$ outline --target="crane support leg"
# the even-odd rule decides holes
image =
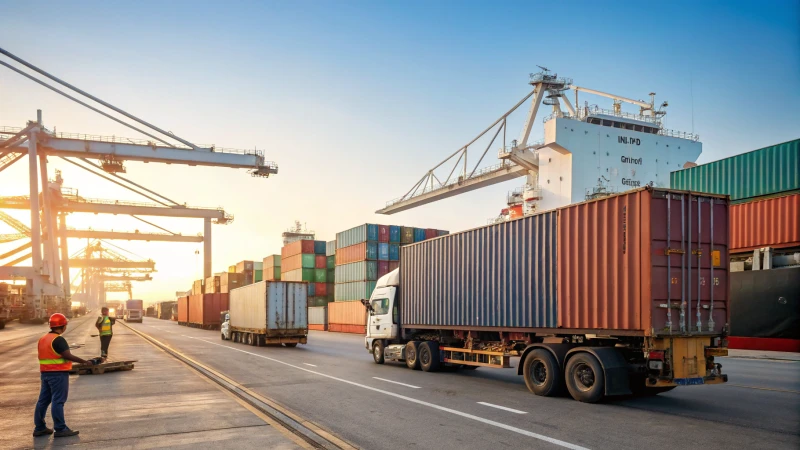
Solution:
[[[204,236],[203,234],[204,242],[204,278],[210,277],[212,273],[212,260],[211,237],[211,219],[205,217],[204,222]]]
[[[31,254],[33,271],[40,275],[42,270],[41,237],[41,229],[39,217],[38,185],[37,142],[37,130],[35,129],[30,132],[28,142],[30,204],[31,222],[32,234],[31,232],[32,250]],[[33,318],[43,318],[45,314],[43,307],[41,293],[43,288],[41,279],[38,275],[31,278],[31,289],[26,291],[27,298],[27,303],[33,307]]]
[[[69,257],[67,241],[66,226],[66,214],[62,212],[58,214],[59,220],[60,252],[61,252],[61,265],[62,285],[66,299],[69,299],[71,295],[71,291],[69,267],[69,263],[68,261]]]
[[[55,217],[51,209],[50,194],[47,171],[47,158],[45,154],[39,154],[39,166],[42,186],[41,190],[42,198],[42,208],[44,213],[44,217],[46,230],[46,263],[47,272],[51,284],[61,287],[60,267],[55,229]]]

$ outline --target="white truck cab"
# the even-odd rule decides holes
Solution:
[[[375,289],[369,300],[361,300],[367,308],[368,314],[365,344],[367,351],[371,352],[376,351],[382,354],[386,345],[390,341],[398,339],[400,329],[397,298],[399,286],[399,268],[382,277],[377,281]],[[374,345],[376,340],[381,341],[381,345]],[[380,356],[374,355],[377,360]]]

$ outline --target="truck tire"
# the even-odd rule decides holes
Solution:
[[[410,341],[406,346],[405,351],[406,363],[407,367],[413,370],[420,370],[419,354],[420,341]]]
[[[600,401],[604,397],[605,383],[605,375],[602,367],[596,357],[589,353],[585,352],[580,352],[571,357],[566,365],[565,376],[566,385],[572,397],[580,402],[593,403]]]
[[[283,345],[289,348],[292,348],[297,347],[298,344],[296,343],[284,343]]]
[[[372,354],[373,354],[373,358],[376,364],[384,364],[385,361],[384,356],[384,343],[380,340],[376,340],[373,345],[373,349]]]
[[[557,395],[561,393],[563,384],[562,377],[562,371],[553,355],[547,350],[542,348],[538,348],[533,350],[528,354],[523,363],[523,375],[527,388],[536,395],[549,397]]]
[[[429,341],[425,341],[420,344],[418,354],[419,354],[418,358],[420,361],[420,365],[423,371],[428,372],[434,372],[439,370],[440,364],[439,346],[437,342]]]

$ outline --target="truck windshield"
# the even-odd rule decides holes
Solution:
[[[383,315],[389,313],[389,299],[386,298],[373,300],[372,299],[373,315]]]

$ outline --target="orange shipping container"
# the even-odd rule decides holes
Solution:
[[[684,309],[686,317],[685,325],[695,332],[698,319],[704,332],[713,324],[713,331],[719,334],[728,322],[728,200],[722,196],[674,191],[639,189],[625,194],[578,204],[559,209],[558,228],[558,324],[560,328],[613,330],[635,334],[659,334],[670,328],[676,332],[680,330],[680,310]],[[709,321],[709,312],[713,308],[713,321]]]
[[[367,259],[367,242],[361,242],[363,243],[337,249],[335,257],[335,264],[340,265],[363,261]],[[373,260],[378,258],[369,258]]]
[[[177,320],[179,324],[184,324],[188,323],[188,314],[189,310],[188,303],[189,297],[179,297],[177,302],[178,304],[178,320]]]
[[[335,324],[342,325],[353,325],[366,326],[366,318],[367,316],[366,309],[360,301],[348,301],[346,302],[334,302],[328,303],[328,321],[329,325]]]
[[[776,248],[795,247],[800,246],[800,193],[791,195],[730,205],[731,237],[731,252],[745,252],[767,246]]]
[[[287,272],[303,268],[302,267],[302,254],[299,254],[287,257],[282,257],[281,272]]]
[[[315,241],[311,240],[299,240],[284,246],[281,251],[281,255],[282,265],[284,264],[285,258],[296,255],[303,254],[314,254],[315,252],[314,245]]]
[[[366,325],[357,325],[329,324],[328,331],[333,332],[337,332],[358,334],[365,335],[366,333]]]

